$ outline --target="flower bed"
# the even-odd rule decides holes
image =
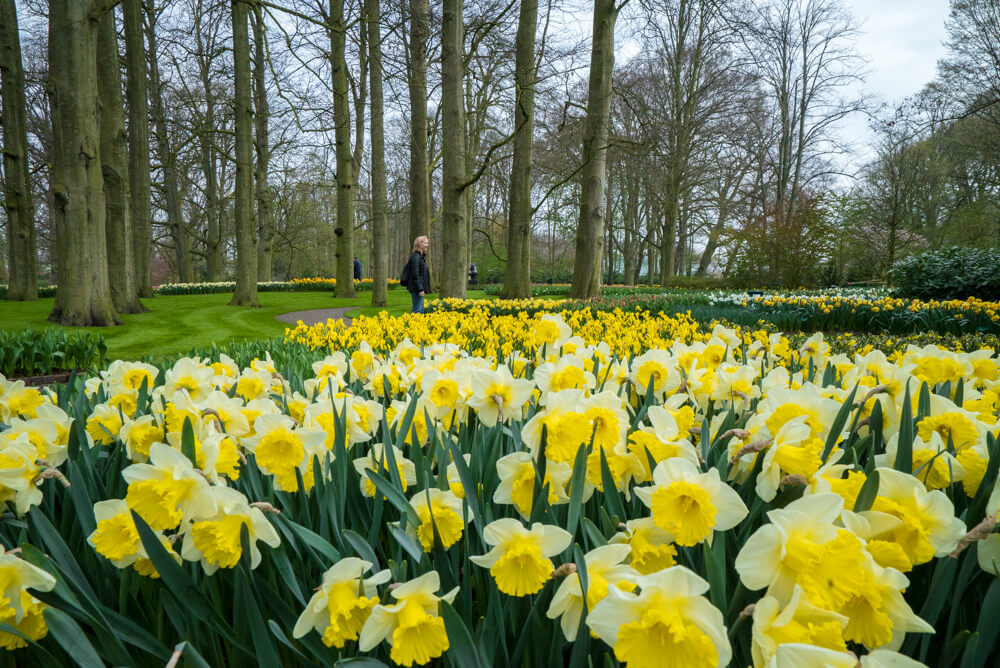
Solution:
[[[931,332],[960,335],[977,334],[1000,335],[1000,302],[988,302],[975,299],[943,301],[925,301],[896,298],[879,289],[836,289],[823,291],[751,294],[743,292],[672,291],[661,294],[635,292],[589,300],[498,300],[490,303],[490,311],[498,315],[525,311],[529,316],[539,312],[589,309],[595,311],[643,311],[673,315],[686,312],[701,323],[716,321],[745,326],[756,326],[763,320],[784,331],[842,331],[901,334]],[[431,303],[431,309],[464,312],[476,307],[475,301],[464,303],[460,300],[443,300]]]
[[[44,330],[0,331],[0,374],[8,376],[46,376],[59,372],[81,369],[94,369],[104,364],[104,356],[108,348],[102,336],[88,333],[68,333],[62,329],[50,328]]]
[[[313,277],[294,279],[286,281],[258,282],[257,287],[258,292],[294,292],[333,291],[336,286],[336,279],[332,278]],[[227,293],[235,291],[235,281],[228,282],[163,284],[153,289],[156,294],[169,295]],[[372,286],[372,279],[354,280],[355,289],[360,291],[371,290]],[[392,289],[399,287],[398,280],[388,279],[387,288]]]
[[[194,665],[333,665],[341,658],[420,666],[440,656],[451,665],[650,665],[668,655],[684,666],[855,666],[922,665],[990,665],[998,636],[1000,537],[989,532],[1000,505],[997,489],[1000,365],[993,349],[963,353],[912,345],[891,361],[878,350],[852,359],[836,357],[819,335],[794,348],[779,332],[701,331],[691,319],[581,312],[565,316],[497,317],[497,339],[489,338],[474,315],[359,318],[350,330],[321,326],[309,371],[281,370],[266,355],[242,367],[220,352],[207,359],[184,357],[167,367],[121,362],[70,387],[44,393],[0,380],[0,496],[8,506],[0,530],[2,582],[0,641],[20,665],[71,663],[137,665],[168,663],[173,653]],[[289,342],[283,355],[305,355],[306,344]],[[924,663],[902,663],[895,650]]]

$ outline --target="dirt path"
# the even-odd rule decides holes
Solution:
[[[352,319],[343,315],[348,311],[357,307],[342,307],[336,308],[319,309],[291,312],[276,316],[277,320],[295,325],[300,321],[307,325],[312,325],[325,322],[329,319],[341,320],[348,328],[352,323]]]

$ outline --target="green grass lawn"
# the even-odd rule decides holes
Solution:
[[[214,343],[220,346],[235,340],[268,338],[282,335],[289,325],[275,319],[277,315],[289,312],[324,308],[355,307],[348,315],[372,314],[384,309],[370,308],[371,293],[366,291],[354,299],[334,299],[329,292],[259,292],[260,309],[228,307],[232,294],[228,293],[201,295],[158,296],[143,301],[151,311],[147,313],[122,316],[123,326],[106,328],[74,328],[74,331],[89,331],[101,334],[108,343],[108,359],[138,359],[147,355],[162,355],[186,352],[194,348],[207,347]],[[55,326],[46,321],[55,300],[49,298],[31,302],[14,302],[0,301],[0,330],[42,329]],[[395,314],[409,312],[410,296],[404,289],[388,290],[388,312]],[[484,298],[484,293],[478,291],[469,293],[469,298]]]

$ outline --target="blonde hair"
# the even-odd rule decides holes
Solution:
[[[418,251],[420,245],[422,241],[426,241],[429,243],[428,237],[423,235],[414,238],[413,244],[412,251]]]

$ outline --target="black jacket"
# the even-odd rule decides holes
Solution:
[[[413,251],[408,262],[410,279],[408,287],[409,292],[414,293],[418,293],[422,291],[426,293],[430,293],[430,280],[429,269],[426,262],[424,254],[417,251]]]

